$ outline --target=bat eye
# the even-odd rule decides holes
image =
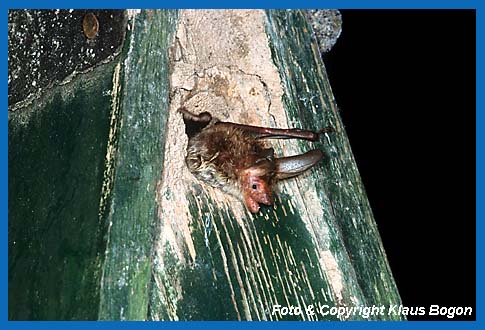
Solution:
[[[257,189],[257,185],[255,184],[253,184],[252,187],[253,190],[256,190]]]

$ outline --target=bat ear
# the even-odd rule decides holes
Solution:
[[[271,177],[273,174],[275,170],[275,163],[273,159],[266,159],[260,158],[251,166],[245,170],[246,174],[247,174],[254,177]]]
[[[317,164],[323,157],[323,152],[320,150],[312,150],[304,154],[295,156],[279,158],[275,158],[275,177],[280,180],[292,177],[300,174]]]

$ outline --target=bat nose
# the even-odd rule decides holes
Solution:
[[[272,205],[273,203],[273,199],[271,195],[271,194],[267,193],[269,194],[262,194],[259,199],[258,197],[258,202],[267,205]]]

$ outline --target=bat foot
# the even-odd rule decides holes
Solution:
[[[183,106],[176,110],[183,115],[183,119],[185,124],[185,131],[189,138],[193,137],[202,131],[205,127],[209,125],[212,120],[212,115],[208,112],[203,112],[199,114],[194,114],[189,111]]]

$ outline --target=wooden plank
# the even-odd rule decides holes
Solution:
[[[156,239],[153,286],[149,319],[270,319],[363,319],[363,315],[337,316],[317,314],[283,315],[273,312],[274,306],[307,308],[311,306],[362,306],[399,304],[399,298],[358,172],[325,74],[325,70],[302,15],[297,11],[183,11],[180,15],[171,52],[171,100],[168,116],[162,174],[157,193],[160,234]],[[223,120],[268,127],[300,127],[314,129],[332,125],[338,132],[326,135],[323,141],[312,145],[297,141],[273,141],[272,145],[278,155],[294,155],[316,147],[325,151],[327,158],[324,163],[307,174],[284,182],[278,186],[275,207],[264,208],[256,215],[251,214],[239,200],[197,181],[185,167],[184,158],[187,141],[181,116],[175,111],[182,105],[195,112],[208,111]],[[395,315],[375,315],[374,319],[401,319]]]
[[[9,73],[8,84],[8,150],[9,174],[8,187],[8,320],[92,320],[98,317],[101,277],[105,254],[107,225],[101,195],[106,192],[103,183],[105,177],[110,119],[113,113],[113,91],[117,89],[113,76],[119,76],[120,54],[126,30],[125,11],[118,10],[8,10]],[[92,23],[102,22],[100,30],[88,40],[83,30],[82,21],[89,14]]]
[[[168,40],[172,40],[170,31],[176,17],[176,11],[129,11],[129,32],[124,48],[124,62],[115,78],[118,84],[117,95],[112,102],[116,110],[111,119],[111,128],[108,154],[111,161],[108,165],[104,183],[106,188],[103,200],[106,206],[108,220],[107,245],[101,283],[101,293],[98,318],[112,320],[143,320],[147,318],[152,264],[152,250],[157,228],[155,190],[162,169],[164,132],[168,100]]]
[[[97,319],[99,297],[99,286],[104,258],[106,223],[100,213],[100,202],[112,100],[109,92],[113,89],[113,74],[116,66],[116,62],[95,69],[90,75],[79,76],[68,84],[44,92],[42,98],[28,106],[9,113],[8,133],[9,137],[9,320],[36,320]]]
[[[218,11],[210,10],[156,11],[129,11],[129,31],[120,59],[60,88],[62,92],[53,104],[56,111],[96,107],[103,110],[93,119],[93,112],[75,112],[68,118],[60,115],[31,120],[26,111],[9,116],[9,203],[18,197],[16,207],[9,206],[9,215],[33,221],[32,208],[46,212],[47,236],[42,226],[29,227],[29,235],[24,235],[21,227],[12,227],[9,219],[9,251],[19,250],[18,258],[9,258],[9,271],[17,267],[17,285],[39,265],[21,257],[38,245],[50,252],[52,244],[60,248],[59,260],[66,260],[65,269],[49,268],[26,295],[9,285],[9,303],[15,301],[23,313],[11,314],[15,318],[59,319],[72,318],[177,320],[206,319],[222,320],[339,319],[366,319],[359,313],[347,316],[323,315],[314,310],[321,304],[329,307],[384,306],[399,304],[400,300],[327,78],[324,67],[302,14],[298,11]],[[181,116],[176,111],[181,104],[194,112],[208,111],[221,119],[240,123],[272,127],[298,127],[316,129],[331,125],[337,130],[317,143],[297,141],[271,141],[277,155],[295,155],[316,147],[327,153],[324,162],[304,175],[277,185],[275,207],[265,207],[257,214],[250,214],[241,201],[197,181],[187,170],[184,161],[187,139]],[[65,133],[70,146],[43,148],[42,139],[27,138],[23,132],[36,133],[36,122],[57,124],[52,134]],[[289,316],[272,312],[276,305],[302,308],[303,314]],[[71,215],[72,210],[82,215],[91,232],[79,225]],[[29,144],[32,155],[16,153],[12,146]],[[371,319],[402,319],[399,315],[371,315]],[[38,287],[48,279],[43,298],[38,300]],[[99,105],[85,95],[99,95],[104,104]],[[50,112],[45,109],[34,114],[42,117]],[[39,166],[31,171],[26,159]],[[58,168],[68,169],[68,175],[60,175]],[[72,281],[80,284],[74,295]],[[81,139],[76,139],[78,132],[86,132]],[[56,155],[62,162],[49,162]],[[69,194],[54,187],[67,187]],[[37,260],[50,260],[46,253]],[[74,98],[67,103],[65,97],[73,94]],[[43,185],[49,192],[37,192]],[[27,196],[36,196],[35,205]],[[61,223],[54,219],[72,219]],[[56,245],[56,236],[64,239]],[[306,313],[311,305],[315,313]],[[21,131],[22,124],[31,128]],[[57,292],[56,283],[63,283]],[[71,92],[77,86],[81,92]],[[10,235],[19,228],[18,235]]]
[[[299,12],[268,11],[268,31],[275,49],[273,53],[276,65],[286,69],[281,71],[288,95],[285,99],[290,116],[296,120],[300,119],[308,124],[315,123],[317,127],[329,122],[338,130],[339,134],[329,135],[330,147],[325,149],[330,156],[329,171],[314,179],[321,184],[319,189],[327,191],[329,204],[323,206],[332,210],[333,224],[338,230],[356,277],[357,282],[363,293],[367,305],[386,306],[400,303],[400,298],[388,264],[376,224],[355,162],[331,88],[329,81],[316,44],[310,38],[304,18]],[[290,26],[292,38],[281,37],[279,31]],[[311,108],[312,111],[301,112],[301,109]],[[392,315],[388,318],[400,319],[402,317]]]

